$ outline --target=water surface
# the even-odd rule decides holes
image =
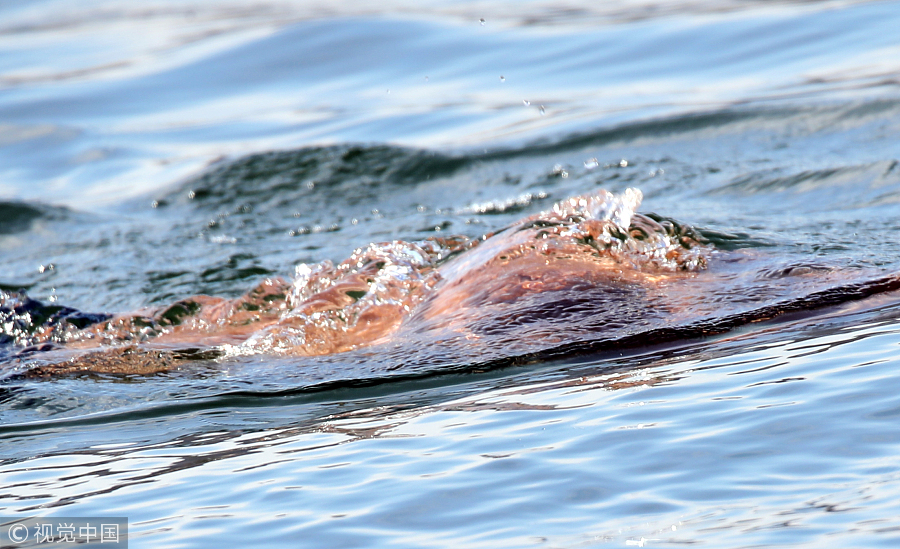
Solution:
[[[900,4],[893,2],[740,3],[723,1],[675,3],[414,3],[314,5],[297,1],[244,6],[217,2],[24,2],[0,8],[0,289],[98,314],[157,307],[198,293],[236,298],[267,277],[291,277],[297,264],[343,260],[369,243],[459,235],[477,239],[574,195],[639,187],[645,196],[640,211],[670,217],[702,231],[720,257],[747,257],[728,264],[740,290],[726,298],[776,304],[778,287],[793,295],[898,273],[900,74]],[[897,392],[898,299],[890,293],[736,327],[725,332],[485,368],[486,355],[424,361],[359,353],[312,362],[297,357],[257,355],[209,361],[151,376],[94,375],[3,379],[0,391],[0,514],[8,516],[128,516],[134,547],[283,546],[552,546],[894,547],[898,542]],[[801,278],[782,277],[769,284],[744,282],[800,265],[828,276],[807,288]],[[697,302],[722,317],[714,291]],[[0,355],[7,368],[16,349],[7,342]],[[485,354],[513,355],[505,346]]]

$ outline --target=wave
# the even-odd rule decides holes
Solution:
[[[348,205],[373,200],[380,186],[386,184],[402,185],[451,175],[473,161],[473,157],[444,155],[439,153],[384,145],[368,146],[344,144],[326,147],[312,147],[289,151],[276,151],[250,155],[213,168],[156,201],[157,208],[176,203],[189,203],[199,208],[216,210],[246,208],[248,204],[259,206],[294,203],[309,199],[315,189],[342,196]]]
[[[879,188],[900,182],[900,164],[895,159],[871,163],[783,173],[784,169],[751,172],[738,177],[711,191],[707,194],[751,194],[781,192],[806,192],[830,187],[849,186],[856,188]],[[884,201],[885,195],[879,195]]]
[[[13,201],[0,201],[0,236],[14,234],[29,231],[35,222],[44,221],[58,221],[67,219],[71,212],[66,208],[27,202]]]

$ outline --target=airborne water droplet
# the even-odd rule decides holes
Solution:
[[[499,77],[501,82],[505,82],[505,76],[502,75]]]
[[[541,115],[544,115],[545,113],[545,107],[542,105],[541,104],[539,111]]]
[[[484,26],[486,22],[484,18],[480,18],[479,21],[481,26]]]
[[[523,100],[523,102],[526,107],[531,105],[530,101],[526,100]]]

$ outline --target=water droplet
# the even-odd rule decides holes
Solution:
[[[481,26],[484,26],[486,22],[484,18],[480,18],[479,21]]]
[[[158,201],[155,200],[151,202],[151,208],[158,208],[159,204]]]
[[[530,101],[526,100],[523,100],[523,102],[526,107],[531,105]]]
[[[545,113],[545,107],[542,105],[541,104],[539,111],[541,115],[544,115]]]
[[[351,225],[357,225],[358,223],[358,219],[356,218],[351,219]]]
[[[315,181],[309,181],[306,183],[306,187],[311,190],[314,189],[315,185]]]
[[[599,164],[598,160],[595,158],[591,158],[585,161],[584,162],[584,166],[585,168],[590,170],[596,168],[600,165]]]
[[[386,89],[386,93],[389,94],[391,93],[391,90],[390,89]]]
[[[188,197],[190,199],[194,199],[195,197],[195,191],[191,190],[190,192],[189,190]]]
[[[426,82],[429,81],[429,76],[426,75],[424,78]]]
[[[505,76],[502,75],[499,77],[501,82],[505,82]]]
[[[619,167],[623,168],[628,166],[628,161],[625,159],[621,159],[619,163],[618,164]]]

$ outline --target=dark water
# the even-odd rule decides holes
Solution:
[[[0,6],[0,289],[93,313],[137,310],[200,294],[238,297],[268,276],[292,277],[296,264],[343,260],[368,243],[457,235],[476,239],[574,195],[635,187],[644,192],[642,210],[696,226],[716,249],[707,272],[698,273],[687,318],[725,319],[745,302],[761,306],[900,272],[900,39],[900,2],[713,2],[540,3],[336,3],[16,2]],[[517,343],[464,349],[451,358],[413,340],[394,355],[379,349],[317,359],[249,355],[147,376],[95,375],[34,379],[6,375],[0,383],[0,516],[128,516],[133,547],[281,546],[538,546],[895,547],[900,541],[900,446],[897,348],[900,341],[900,298],[884,294],[703,334],[486,367],[492,357],[514,356]],[[641,310],[634,304],[607,314],[626,327]],[[0,346],[3,371],[9,375],[16,346]]]

